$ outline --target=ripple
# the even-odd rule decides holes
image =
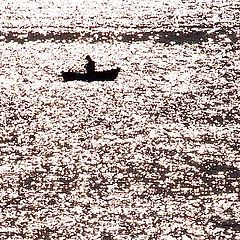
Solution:
[[[0,2],[4,22],[1,26],[0,99],[0,158],[1,162],[0,175],[2,219],[0,229],[3,238],[30,239],[174,239],[178,238],[193,239],[213,239],[217,236],[222,239],[239,239],[239,182],[240,174],[239,151],[239,34],[236,4],[228,1],[202,1],[197,2],[172,1],[113,1],[101,0],[88,4],[86,0],[80,7],[78,1],[8,1]],[[116,81],[105,83],[96,82],[89,84],[76,81],[66,83],[58,76],[61,71],[70,69],[78,71],[84,69],[85,57],[88,53],[96,62],[97,70],[107,69],[118,66],[122,69]]]
[[[47,32],[43,33],[39,32],[29,32],[25,33],[13,32],[1,33],[0,40],[6,42],[11,42],[11,41],[23,44],[23,43],[31,41],[48,42],[72,42],[74,41],[94,43],[101,42],[111,42],[115,41],[126,42],[133,43],[131,42],[146,41],[152,41],[160,43],[173,44],[182,44],[187,43],[194,44],[199,44],[206,41],[212,40],[217,42],[222,41],[228,43],[236,43],[239,39],[236,34],[233,30],[218,29],[214,29],[192,30],[190,27],[185,30],[176,30],[168,31],[164,30],[154,31],[146,31],[128,32],[120,33],[115,31],[99,32],[95,31],[91,32],[82,31],[84,32]]]

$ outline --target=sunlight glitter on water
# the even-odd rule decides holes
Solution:
[[[217,236],[222,239],[239,239],[239,180],[240,176],[239,135],[239,35],[238,3],[234,1],[106,1],[85,1],[81,4],[77,1],[6,1],[0,2],[2,11],[0,44],[1,60],[0,79],[1,89],[0,158],[1,214],[0,231],[5,239],[103,239],[213,239]],[[116,81],[87,83],[78,81],[64,83],[59,73],[63,70],[84,71],[85,57],[88,53],[96,63],[97,71],[120,67],[120,72]]]

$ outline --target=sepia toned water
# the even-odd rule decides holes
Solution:
[[[240,197],[239,193],[240,175],[240,57],[240,27],[239,1],[209,0],[190,1],[172,0],[168,1],[106,0],[90,1],[64,0],[6,0],[0,2],[0,186],[0,239],[56,239],[151,240],[171,240],[240,239]],[[90,55],[96,63],[97,70],[105,70],[117,67],[122,69],[114,82],[95,82],[89,83],[78,81],[64,83],[59,72],[70,70],[83,71],[86,55]]]

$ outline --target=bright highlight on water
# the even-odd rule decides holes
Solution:
[[[128,239],[168,240],[179,239],[240,239],[239,190],[240,167],[239,148],[240,131],[239,58],[239,1],[171,1],[101,0],[95,1],[8,0],[0,2],[1,15],[0,22],[0,165],[0,239],[105,239],[123,240]],[[95,63],[95,70],[87,73],[85,66],[87,54]]]

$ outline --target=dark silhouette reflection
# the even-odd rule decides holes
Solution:
[[[89,73],[93,73],[95,70],[95,63],[88,54],[86,57],[86,59],[88,62],[85,66],[86,72]]]

